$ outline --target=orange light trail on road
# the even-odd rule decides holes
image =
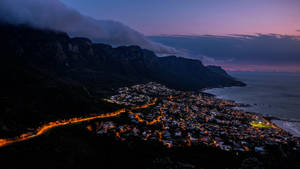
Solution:
[[[96,116],[84,118],[72,118],[68,120],[57,121],[55,122],[50,122],[38,128],[35,133],[28,133],[22,134],[18,137],[9,139],[0,139],[0,147],[2,147],[13,143],[20,142],[39,136],[43,134],[49,130],[53,128],[70,124],[80,123],[81,122],[88,121],[96,119],[99,119],[112,117],[120,115],[122,113],[126,112],[126,110],[124,109],[120,109],[120,110],[113,112]]]
[[[154,98],[154,100],[152,102],[144,104],[144,105],[132,107],[132,110],[140,109],[149,107],[150,106],[155,105],[158,99],[156,98]]]
[[[15,143],[20,142],[31,139],[35,137],[39,136],[43,134],[49,130],[53,128],[66,125],[79,123],[96,119],[102,119],[107,118],[114,117],[126,112],[126,110],[125,108],[117,111],[90,117],[82,118],[73,118],[66,120],[57,121],[53,122],[50,122],[40,127],[34,132],[26,133],[14,138],[4,139],[0,139],[0,147],[2,147]],[[156,104],[157,100],[157,98],[155,98],[152,102],[139,106],[131,108],[134,110],[144,108],[146,108],[155,104]]]
[[[129,114],[134,114],[135,117],[138,121],[139,122],[141,123],[146,122],[147,125],[153,125],[159,122],[161,122],[161,120],[164,115],[163,111],[162,113],[162,108],[160,108],[161,114],[160,116],[159,116],[155,119],[151,121],[146,121],[141,118],[137,113],[133,113],[132,111],[129,111]],[[155,98],[152,103],[147,104],[146,103],[146,107],[145,106],[145,105],[141,106],[134,107],[133,110],[139,108],[139,109],[142,108],[146,108],[147,107],[153,105],[157,102],[157,98]]]

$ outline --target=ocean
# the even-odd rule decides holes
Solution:
[[[240,108],[247,111],[259,113],[265,116],[270,116],[279,118],[281,120],[273,120],[272,122],[283,129],[287,131],[295,136],[300,137],[300,73],[285,73],[253,72],[227,72],[232,76],[239,80],[244,82],[248,85],[245,87],[230,87],[210,89],[203,91],[209,93],[216,95],[216,97],[235,101],[239,103],[249,104],[251,106],[249,107]]]

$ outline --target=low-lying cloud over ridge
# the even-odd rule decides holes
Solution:
[[[179,50],[184,50],[192,57],[200,59],[206,64],[215,64],[220,65],[230,70],[250,70],[273,71],[300,71],[300,36],[295,36],[272,34],[267,34],[245,35],[233,34],[235,35],[221,36],[212,35],[194,36],[182,36],[178,35],[170,36],[158,36],[150,37],[152,40],[166,45],[174,47]]]
[[[66,6],[59,0],[0,0],[0,20],[13,24],[29,24],[39,28],[46,28],[69,33],[72,36],[76,36],[87,37],[96,42],[107,43],[115,46],[126,45],[136,45],[153,51],[157,53],[173,54],[178,52],[174,48],[168,47],[151,41],[147,39],[140,33],[119,22],[108,20],[98,20],[81,14],[77,11]]]

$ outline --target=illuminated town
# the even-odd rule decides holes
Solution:
[[[214,96],[200,92],[186,92],[170,89],[157,83],[149,82],[151,83],[137,85],[118,89],[118,94],[112,96],[104,101],[121,105],[125,107],[117,111],[83,118],[74,118],[54,122],[50,122],[40,127],[34,132],[26,133],[14,138],[6,139],[0,139],[0,147],[27,140],[37,137],[56,127],[88,121],[96,120],[96,123],[86,126],[89,131],[95,131],[100,135],[104,135],[113,136],[120,141],[124,141],[136,138],[146,141],[159,143],[168,148],[190,146],[204,145],[219,148],[226,151],[247,151],[266,152],[265,146],[270,145],[287,144],[295,148],[300,148],[300,139],[291,135],[258,114],[246,112],[236,108],[244,105],[231,101],[215,98]],[[120,115],[127,118],[120,120]]]
[[[110,97],[106,101],[132,107],[128,111],[126,115],[129,120],[120,121],[116,122],[112,120],[103,121],[94,126],[87,126],[90,131],[94,130],[101,135],[111,135],[122,141],[137,137],[144,141],[159,142],[169,148],[198,145],[205,145],[218,148],[227,151],[251,151],[262,152],[266,151],[265,146],[268,145],[288,144],[299,148],[299,138],[294,137],[276,126],[262,116],[236,109],[241,105],[235,102],[216,98],[211,95],[199,92],[185,92],[173,90],[157,83],[150,83],[121,88],[118,90],[118,94]],[[154,99],[157,103],[145,108],[138,106],[149,102]]]

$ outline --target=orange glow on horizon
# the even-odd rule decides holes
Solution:
[[[268,72],[292,72],[297,73],[295,72],[300,72],[300,65],[295,65],[279,66],[261,65],[228,65],[226,64],[222,65],[221,63],[222,68],[223,68],[228,71],[246,71],[253,72],[257,71]]]

